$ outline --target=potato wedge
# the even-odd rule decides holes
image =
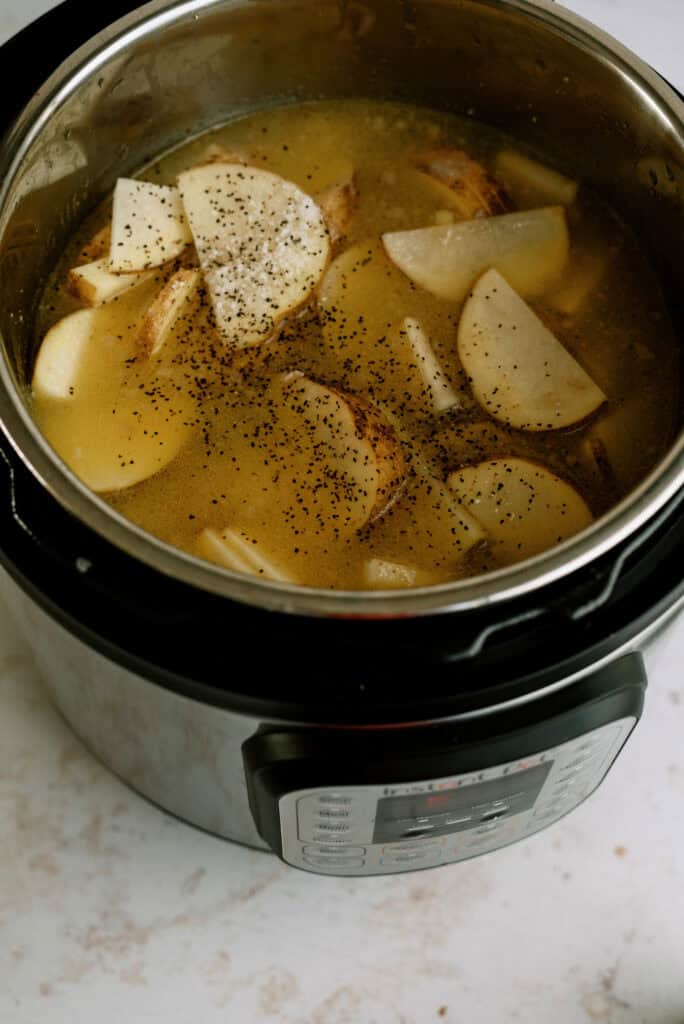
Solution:
[[[446,185],[454,194],[454,203],[463,219],[468,220],[508,213],[511,208],[511,204],[503,186],[480,164],[463,151],[450,147],[440,147],[422,153],[413,159],[414,165],[420,170]]]
[[[48,331],[41,345],[35,364],[32,381],[32,390],[35,397],[50,399],[67,400],[73,397],[77,380],[87,349],[90,344],[97,321],[95,311],[90,309],[80,310],[61,320]]]
[[[77,298],[90,306],[98,306],[117,298],[132,288],[151,280],[154,272],[150,271],[122,274],[113,273],[107,256],[93,262],[81,265],[69,271],[67,282],[68,289]]]
[[[323,215],[333,247],[339,247],[348,234],[351,223],[358,207],[359,193],[353,176],[347,181],[329,186],[315,197]]]
[[[526,208],[550,205],[570,206],[575,202],[578,190],[577,182],[542,164],[512,149],[503,149],[497,156],[495,162],[495,173],[503,182],[520,207]]]
[[[79,255],[82,263],[89,263],[109,256],[111,247],[111,223],[108,223],[93,235],[90,239],[84,246]]]
[[[338,482],[341,491],[355,504],[358,529],[380,518],[392,505],[405,486],[407,470],[399,439],[393,427],[378,408],[365,399],[311,379],[298,372],[285,375],[283,381],[285,398],[289,409],[299,419],[299,434],[303,430],[310,439],[314,450],[313,474],[322,478],[311,486],[319,486],[321,481]]]
[[[58,454],[84,483],[97,492],[116,491],[136,484],[163,469],[178,453],[191,432],[194,417],[191,401],[171,381],[158,377],[150,363],[135,364],[134,332],[132,328],[122,335],[120,322],[111,306],[105,305],[94,309],[80,310],[62,319],[47,333],[38,355],[33,375],[34,411],[39,425]],[[61,416],[48,415],[49,407],[55,399],[62,403]]]
[[[463,219],[457,200],[457,195],[442,182],[412,165],[400,163],[389,167],[361,165],[355,175],[359,191],[359,211],[361,220],[371,219],[378,234],[417,229],[437,223],[435,219],[438,212],[449,215],[449,224]]]
[[[306,302],[325,270],[330,254],[330,240],[321,211],[311,198],[290,182],[266,170],[219,163],[194,168],[178,176],[180,192],[214,308],[218,328],[225,342],[238,349],[257,344],[269,337],[281,320]]]
[[[186,304],[196,292],[201,282],[201,274],[198,270],[180,269],[172,275],[148,308],[138,334],[137,345],[140,353],[147,358],[159,353]]]
[[[159,266],[177,257],[193,239],[185,217],[178,189],[133,179],[119,178],[114,193],[111,232],[110,265],[113,272],[124,273],[142,271]]]
[[[436,573],[438,578],[444,578],[444,573],[457,574],[465,556],[486,539],[486,533],[478,519],[465,508],[441,480],[422,470],[409,478],[405,489],[391,509],[364,534],[375,558],[402,564],[407,560],[429,579]]]
[[[578,456],[581,468],[585,469],[599,486],[606,490],[612,495],[617,494],[617,488],[615,474],[605,442],[598,431],[590,429],[578,444]]]
[[[622,401],[607,406],[580,436],[578,447],[580,463],[597,483],[604,486],[612,496],[624,494],[637,485],[653,465],[660,454],[665,454],[654,443],[654,431],[647,414],[648,400],[637,384],[635,392]],[[636,446],[625,445],[625,439],[629,437],[635,423],[640,424],[640,444]]]
[[[464,467],[451,473],[448,478],[448,485],[459,501],[486,528],[491,549],[503,564],[509,564],[531,557],[566,540],[591,524],[593,517],[586,503],[574,488],[542,466],[522,458],[506,458],[482,462],[477,465]]]
[[[580,254],[576,259],[572,259],[560,285],[551,291],[546,300],[548,304],[565,316],[572,317],[582,313],[588,301],[600,286],[606,270],[607,260],[605,254],[590,251]]]
[[[605,394],[497,270],[489,270],[478,282],[464,308],[458,331],[458,354],[469,377],[475,398],[492,417],[515,428],[531,431],[547,431],[569,426],[587,418],[607,400]]]
[[[460,401],[457,395],[441,367],[428,338],[420,322],[416,318],[406,317],[402,323],[401,329],[409,343],[416,363],[431,398],[433,410],[438,414],[459,405]]]
[[[377,589],[397,589],[415,586],[418,574],[416,567],[406,565],[377,558],[371,558],[364,564],[364,581],[370,587]]]
[[[442,299],[461,303],[480,274],[494,266],[523,296],[531,298],[542,294],[557,281],[567,261],[569,246],[568,234],[563,207],[550,207],[542,209],[401,232],[386,233],[382,238],[388,256],[412,281]]]
[[[278,582],[297,582],[292,574],[283,570],[272,558],[263,552],[255,541],[236,529],[226,529],[220,532],[208,528],[203,531],[197,541],[197,550],[202,557],[226,568]]]
[[[344,250],[331,264],[318,289],[318,308],[322,329],[322,347],[326,363],[325,375],[339,382],[344,389],[365,393],[388,409],[403,423],[430,420],[434,414],[431,394],[425,382],[424,365],[412,349],[402,323],[407,317],[418,321],[426,335],[447,381],[451,382],[458,365],[454,352],[454,340],[457,324],[456,311],[439,308],[428,294],[415,288],[388,258],[378,239],[370,239]]]

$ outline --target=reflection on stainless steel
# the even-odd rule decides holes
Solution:
[[[649,250],[672,304],[684,290],[684,210],[680,184],[684,179],[684,105],[657,76],[617,44],[554,4],[521,0],[370,0],[338,4],[327,0],[189,1],[172,6],[163,2],[149,4],[92,41],[53,76],[20,119],[0,150],[0,327],[3,343],[0,419],[17,450],[60,503],[120,547],[157,568],[206,589],[271,608],[316,614],[418,614],[500,601],[565,576],[636,531],[682,486],[684,457],[682,441],[641,487],[586,533],[528,563],[473,580],[417,591],[352,595],[274,585],[233,575],[174,551],[122,519],[81,485],[55,458],[33,424],[22,397],[35,344],[31,324],[37,296],[54,259],[74,226],[112,187],[114,180],[189,136],[247,110],[293,99],[358,95],[406,99],[482,119],[545,151],[569,172],[608,197],[633,226]]]
[[[264,725],[260,719],[188,698],[156,685],[107,658],[60,625],[25,594],[4,571],[0,570],[0,595],[14,611],[23,633],[34,647],[36,662],[53,701],[91,751],[133,788],[181,818],[221,836],[253,846],[267,848],[255,826],[247,800],[242,745]],[[682,606],[680,601],[676,608],[605,660],[612,661],[632,650],[646,650],[647,661],[650,647],[656,635]],[[600,662],[573,677],[566,677],[528,696],[530,701],[543,697],[602,667]],[[456,716],[451,720],[466,721],[504,709],[504,704]],[[342,793],[335,803],[348,802],[348,797]],[[326,844],[336,841],[326,834]],[[520,706],[526,699],[510,702]],[[479,836],[471,841],[479,846]],[[280,720],[280,727],[291,724]]]

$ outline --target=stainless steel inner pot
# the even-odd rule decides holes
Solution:
[[[538,149],[611,201],[640,237],[658,271],[680,336],[684,336],[680,297],[684,292],[684,103],[652,70],[614,41],[574,15],[545,0],[243,0],[154,0],[92,39],[57,70],[30,103],[4,141],[0,154],[0,325],[2,340],[0,419],[16,451],[48,491],[75,516],[122,549],[161,571],[204,589],[267,608],[300,613],[402,615],[472,608],[517,597],[575,572],[643,527],[684,483],[684,442],[680,436],[667,456],[635,492],[583,534],[526,563],[473,580],[398,593],[343,593],[268,583],[225,571],[168,547],[123,519],[84,487],[53,453],[32,421],[26,398],[36,338],[31,324],[41,288],[63,244],[84,215],[111,190],[116,179],[191,136],[251,110],[278,103],[328,97],[365,96],[407,100],[481,119]]]

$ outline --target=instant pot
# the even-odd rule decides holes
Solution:
[[[26,400],[36,340],[32,324],[38,296],[67,236],[116,181],[167,149],[224,120],[274,102],[357,95],[407,100],[481,119],[532,145],[607,198],[637,232],[659,276],[679,338],[684,338],[684,106],[672,89],[616,42],[553,3],[522,0],[159,0],[131,11],[130,4],[68,0],[9,42],[1,53],[14,85],[2,95],[5,136],[0,151],[0,325],[2,340],[0,403],[0,553],[6,599],[16,611],[57,707],[93,752],[139,792],[183,819],[229,839],[274,851],[292,866],[329,875],[374,875],[434,866],[481,854],[536,832],[572,810],[601,783],[641,716],[651,645],[682,603],[684,445],[680,438],[636,491],[584,533],[535,559],[476,579],[404,592],[350,593],[291,587],[231,573],[170,548],[131,524],[86,489],[57,458],[33,424]]]

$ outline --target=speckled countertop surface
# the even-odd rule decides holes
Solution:
[[[87,754],[47,702],[24,644],[0,607],[0,1024],[118,1024],[122,1021],[191,1024],[421,1024],[425,1022],[559,1024],[684,1024],[684,682],[684,620],[671,627],[657,650],[645,717],[615,770],[592,799],[550,831],[488,857],[436,871],[382,879],[351,881],[301,875],[267,855],[234,846],[184,826],[134,795]],[[683,0],[573,0],[568,4],[634,47],[682,87]],[[49,5],[45,0],[0,0],[0,38],[9,34]]]

